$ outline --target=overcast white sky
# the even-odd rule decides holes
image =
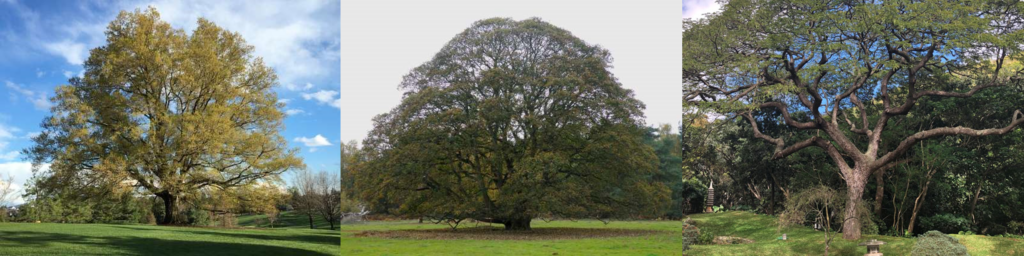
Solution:
[[[701,18],[704,14],[716,11],[718,11],[721,5],[715,0],[682,0],[683,8],[683,18]]]
[[[556,1],[549,0],[500,1],[451,0],[447,1],[343,1],[341,19],[341,139],[346,140],[362,140],[372,127],[372,117],[388,111],[399,103],[402,93],[397,87],[402,77],[415,67],[429,60],[453,37],[478,20],[495,17],[508,17],[518,20],[537,17],[571,32],[577,37],[591,44],[598,44],[610,51],[614,60],[612,71],[624,87],[634,90],[636,97],[646,104],[645,116],[648,125],[667,123],[676,126],[680,123],[681,89],[681,39],[679,34],[681,2],[658,0],[632,1]]]

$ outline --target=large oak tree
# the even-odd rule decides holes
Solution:
[[[69,85],[58,86],[52,115],[43,120],[41,134],[34,138],[35,145],[25,151],[37,167],[44,163],[52,163],[48,171],[37,174],[36,190],[60,190],[75,185],[89,187],[117,187],[128,183],[163,199],[166,213],[162,223],[174,223],[179,199],[202,189],[249,185],[258,179],[275,179],[284,171],[303,167],[303,163],[277,132],[282,129],[280,105],[272,89],[277,83],[276,75],[253,52],[240,35],[227,31],[204,19],[199,19],[197,28],[189,34],[162,21],[155,9],[122,13],[106,28],[107,44],[92,50],[84,66],[84,77],[72,79]]]
[[[1006,134],[1024,122],[1024,116],[1019,109],[1007,114],[999,127],[928,127],[898,139],[898,143],[881,143],[893,121],[911,114],[920,99],[927,97],[969,97],[988,88],[1019,84],[1023,69],[1005,64],[1021,59],[1024,42],[1024,18],[1021,14],[1024,4],[1018,1],[960,1],[926,0],[869,1],[771,0],[760,1],[743,0],[727,2],[720,12],[702,19],[685,21],[683,36],[683,75],[685,100],[715,112],[744,118],[753,128],[753,134],[775,146],[774,158],[781,158],[810,147],[817,147],[827,153],[845,181],[848,195],[843,232],[846,239],[859,239],[861,223],[857,215],[867,178],[877,169],[893,164],[919,141],[946,135],[984,136]],[[767,136],[758,129],[768,120],[751,115],[758,109],[776,109],[780,114],[779,122],[801,131],[801,135]],[[806,138],[796,141],[791,138],[802,136]]]
[[[404,77],[400,87],[405,93],[401,105],[375,118],[375,126],[363,143],[365,161],[357,171],[357,187],[372,210],[408,216],[458,221],[468,218],[505,225],[505,229],[529,229],[531,219],[545,216],[609,218],[633,216],[656,216],[663,203],[669,202],[665,185],[646,178],[656,173],[658,161],[651,147],[644,144],[643,104],[634,98],[632,91],[623,88],[609,71],[611,58],[606,49],[584,42],[567,31],[535,18],[520,21],[493,18],[477,22],[451,40],[429,61],[414,69]]]

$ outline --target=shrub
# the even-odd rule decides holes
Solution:
[[[970,221],[963,217],[946,213],[921,218],[919,227],[923,230],[936,230],[945,233],[957,233],[961,231],[969,231],[971,226]]]
[[[682,232],[682,250],[685,251],[689,248],[690,245],[697,243],[700,232],[699,227],[698,229],[688,217],[687,219],[683,221]]]
[[[1020,235],[1024,235],[1024,222],[1012,221],[1010,221],[1007,225],[1008,230],[1006,230],[1010,233]]]
[[[957,239],[938,231],[933,230],[925,233],[919,236],[911,252],[911,256],[944,256],[965,255],[969,255],[965,246],[959,243]]]
[[[211,226],[211,220],[208,212],[204,210],[198,209],[194,209],[190,208],[186,213],[186,216],[188,224],[194,226]]]

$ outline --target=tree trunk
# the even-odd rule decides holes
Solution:
[[[883,178],[885,170],[880,168],[875,174],[876,189],[874,205],[874,215],[880,219],[882,218],[881,213],[882,202],[884,194],[884,182]]]
[[[311,229],[315,229],[313,222],[313,218],[312,214],[307,214],[309,222],[310,228]]]
[[[930,173],[928,178],[922,190],[919,195],[915,201],[914,207],[908,224],[907,233],[913,234],[913,231],[915,223],[916,217],[918,213],[920,206],[923,202],[927,194],[928,188],[930,184],[931,177]]]
[[[977,224],[977,222],[975,218],[975,210],[976,204],[980,195],[981,190],[982,186],[982,180],[979,180],[979,183],[975,191],[971,202],[969,214],[971,219],[972,223]]]
[[[502,224],[504,224],[506,230],[531,230],[530,223],[532,219],[528,217],[521,217],[519,218],[515,218],[508,220],[503,221]]]
[[[845,240],[853,240],[860,239],[861,235],[861,221],[857,213],[857,209],[861,204],[867,176],[862,174],[860,169],[854,169],[849,177],[847,177],[848,195],[848,201],[844,212],[842,233]]]
[[[164,218],[161,224],[166,225],[174,224],[176,220],[175,221],[176,205],[176,201],[177,197],[170,193],[166,191],[156,195],[163,200],[165,205],[165,213]]]

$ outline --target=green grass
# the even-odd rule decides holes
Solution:
[[[677,221],[614,221],[606,225],[600,221],[592,220],[546,222],[535,219],[530,225],[535,229],[559,227],[564,228],[611,228],[656,230],[665,232],[647,236],[580,239],[548,240],[478,240],[474,239],[454,240],[407,239],[356,237],[359,232],[373,230],[398,230],[439,229],[448,228],[446,224],[418,223],[414,221],[373,221],[342,225],[341,255],[638,255],[642,256],[681,255],[681,241],[680,232],[681,223]],[[476,225],[464,223],[460,227],[470,228]]]
[[[307,216],[294,212],[283,212],[274,224],[274,228],[288,228],[309,229],[309,220]],[[269,228],[270,226],[266,219],[265,215],[259,214],[261,215],[241,215],[237,217],[237,226],[242,227],[250,227]],[[314,216],[313,221],[314,227],[317,229],[322,229],[326,230],[330,227],[329,223],[318,216]],[[339,226],[336,222],[335,227]]]
[[[748,244],[722,245],[693,245],[686,255],[823,255],[825,237],[823,232],[800,226],[795,226],[777,231],[777,217],[736,211],[734,212],[690,215],[702,232],[710,232],[717,236],[737,236],[753,239],[756,243]],[[914,238],[905,238],[877,235],[863,235],[861,239],[852,241],[843,240],[840,235],[832,243],[830,255],[864,255],[866,248],[857,244],[867,240],[876,239],[888,243],[881,246],[881,252],[886,255],[909,255],[915,242]],[[1019,239],[973,235],[952,235],[968,248],[970,254],[974,256],[999,255],[1024,255],[1024,240]],[[783,233],[787,233],[787,241],[776,240]]]
[[[0,255],[313,255],[338,255],[338,231],[301,229],[224,229],[135,225],[88,224],[25,223],[0,223]]]

